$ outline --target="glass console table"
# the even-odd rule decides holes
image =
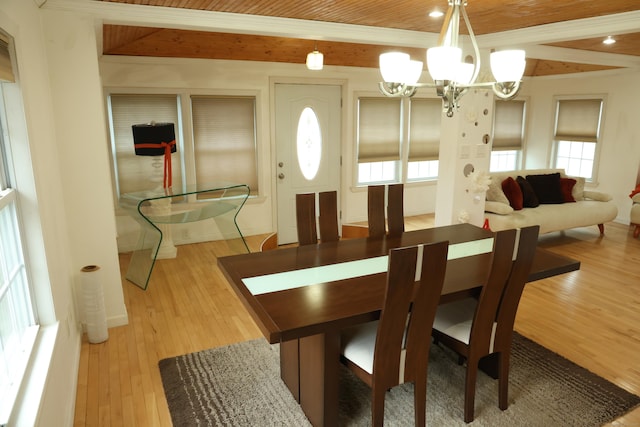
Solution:
[[[248,185],[223,182],[187,186],[185,190],[175,189],[161,189],[121,194],[120,206],[140,224],[141,228],[137,244],[131,258],[126,277],[130,281],[143,289],[147,288],[151,273],[162,242],[164,224],[185,223],[211,219],[215,222],[223,239],[234,253],[248,253],[249,249],[237,224],[236,217],[247,199],[250,191]]]

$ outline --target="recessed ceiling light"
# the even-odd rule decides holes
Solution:
[[[443,16],[444,14],[443,12],[438,10],[435,10],[429,13],[429,17],[434,18],[439,18]]]
[[[608,36],[603,42],[603,43],[608,45],[616,43],[616,40],[614,39],[610,36]]]

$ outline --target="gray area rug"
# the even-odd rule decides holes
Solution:
[[[303,412],[279,377],[279,349],[259,339],[162,360],[158,363],[174,426],[310,426]],[[478,377],[474,422],[467,425],[496,427],[503,426],[598,426],[611,421],[640,404],[640,398],[595,375],[517,333],[513,345],[510,381],[510,406],[505,412],[498,409],[497,402],[497,381],[482,373]],[[464,367],[457,364],[457,356],[442,347],[432,345],[428,378],[427,423],[431,426],[466,426],[463,420]],[[340,398],[340,426],[368,426],[370,422],[370,389],[344,367],[341,371]],[[385,410],[385,426],[413,426],[413,385],[400,385],[387,394]]]

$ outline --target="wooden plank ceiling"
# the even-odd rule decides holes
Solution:
[[[103,55],[120,55],[197,58],[303,63],[307,53],[317,47],[324,55],[324,65],[367,67],[378,68],[378,55],[391,47],[376,44],[352,43],[304,38],[277,37],[257,34],[234,34],[226,32],[201,31],[143,26],[104,24],[103,29]],[[242,14],[406,30],[439,34],[443,19],[430,19],[427,14],[436,9],[446,12],[446,0],[321,0],[311,1],[289,0],[101,0],[105,2]],[[595,17],[603,17],[640,10],[640,4],[634,0],[603,0],[584,2],[559,2],[555,0],[469,0],[467,10],[473,30],[477,36]],[[545,45],[573,49],[633,56],[640,56],[640,31],[624,34],[612,34],[618,41],[612,45],[604,45],[601,37],[556,42]],[[527,56],[527,76],[539,76],[601,70],[618,67],[604,64],[587,64]],[[401,48],[415,58],[424,57],[424,48]]]

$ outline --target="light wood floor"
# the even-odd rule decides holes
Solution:
[[[85,339],[82,345],[76,403],[75,426],[172,426],[157,365],[160,359],[260,337],[259,331],[217,268],[216,258],[229,252],[220,242],[179,246],[177,259],[157,261],[147,292],[123,279],[123,287],[130,325],[110,329],[108,342],[90,345]],[[542,236],[539,245],[582,261],[581,271],[527,284],[518,313],[516,329],[524,335],[633,393],[640,395],[640,239],[633,239],[631,228],[618,224],[607,224],[605,237],[601,239],[595,226]],[[640,407],[610,425],[640,425]],[[406,218],[407,229],[431,226],[432,216]],[[255,251],[264,235],[247,238],[250,246]],[[126,271],[130,255],[120,257],[122,272]]]

